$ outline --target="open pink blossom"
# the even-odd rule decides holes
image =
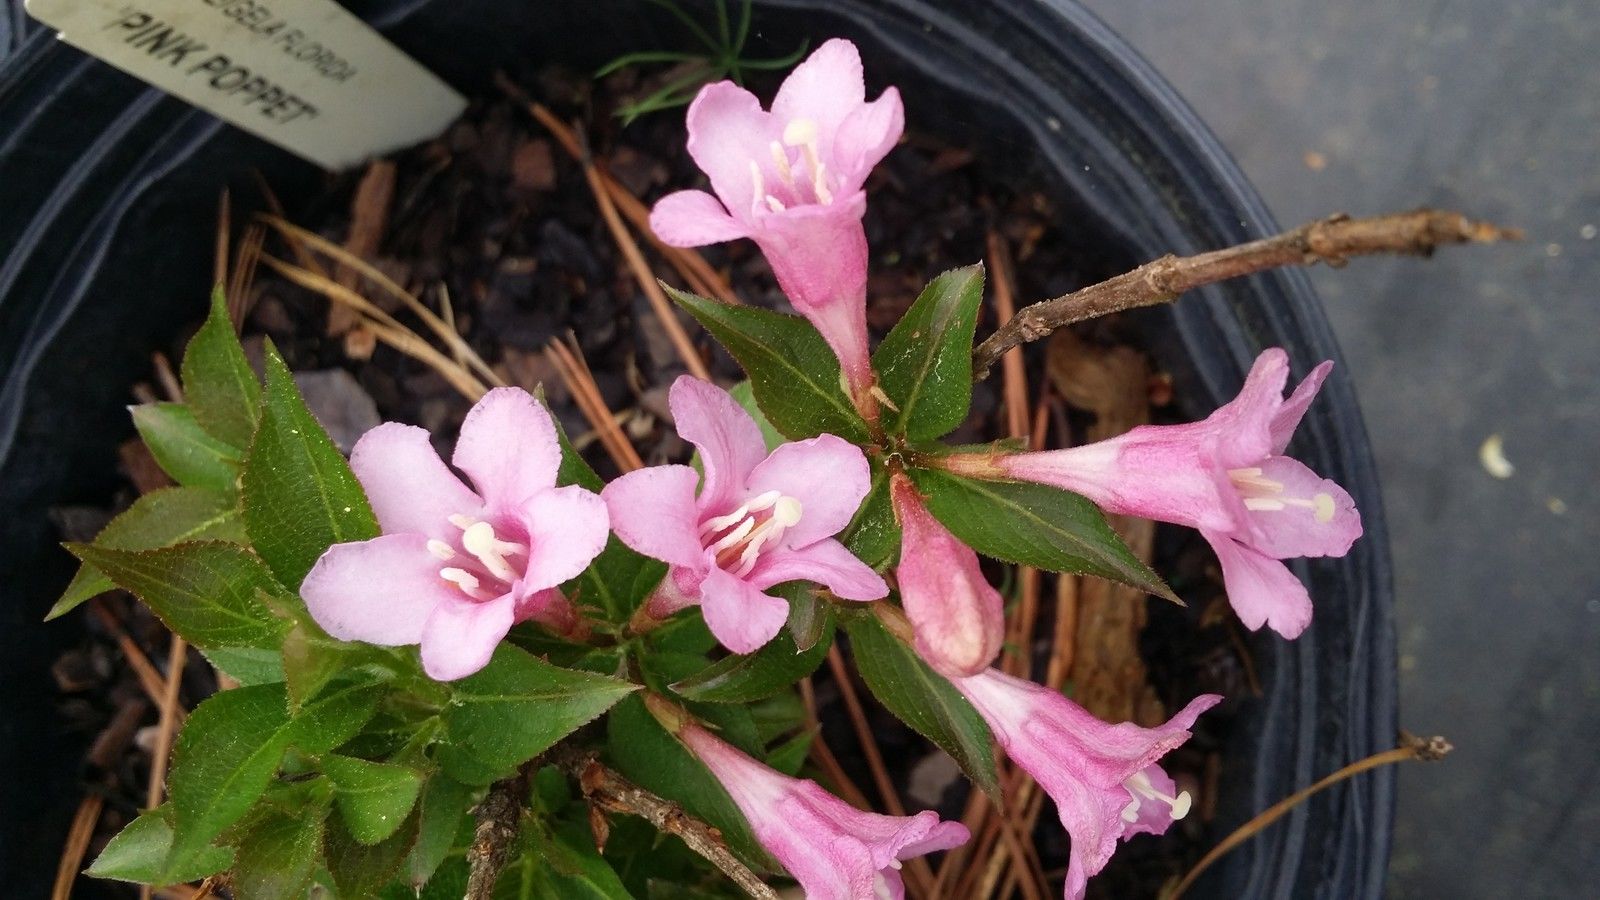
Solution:
[[[754,95],[728,80],[705,86],[690,106],[687,117],[688,151],[711,183],[715,196],[702,191],[681,191],[662,198],[651,212],[651,229],[668,245],[692,247],[744,238],[755,239],[795,308],[813,322],[840,359],[844,374],[858,395],[872,384],[865,317],[867,246],[861,219],[867,202],[862,187],[869,172],[897,142],[905,124],[899,93],[892,87],[871,103],[865,101],[863,66],[856,46],[836,38],[824,43],[783,82],[768,113]]]
[[[1293,557],[1343,556],[1362,533],[1361,519],[1348,492],[1282,453],[1333,364],[1330,360],[1314,368],[1286,400],[1282,395],[1288,376],[1288,357],[1282,349],[1272,348],[1259,355],[1238,396],[1199,423],[1139,427],[1115,438],[1076,448],[1009,455],[977,463],[1006,477],[1049,484],[1084,495],[1109,512],[1186,525],[1198,529],[1218,554],[1231,603],[1243,624],[1254,630],[1266,624],[1285,637],[1296,638],[1309,624],[1313,611],[1307,590],[1280,560]],[[976,457],[952,460],[952,468],[960,470]]]
[[[936,670],[950,677],[975,675],[991,665],[1003,642],[1004,618],[1003,600],[982,574],[976,553],[947,530],[929,511],[909,478],[897,472],[891,479],[891,501],[902,531],[901,556],[896,572],[902,605],[913,628],[915,650]]]
[[[1064,895],[1069,900],[1083,897],[1087,879],[1100,871],[1113,855],[1117,841],[1139,833],[1163,834],[1172,822],[1185,817],[1192,802],[1187,792],[1180,792],[1156,762],[1189,738],[1189,729],[1201,713],[1220,702],[1220,695],[1198,696],[1164,725],[1146,729],[1131,723],[1105,724],[1057,691],[992,669],[982,674],[953,681],[984,718],[1008,757],[1029,774],[1057,804],[1059,817],[1072,840]]]
[[[424,429],[386,422],[366,433],[353,448],[350,465],[366,492],[383,534],[367,541],[334,545],[320,558],[304,581],[300,591],[314,619],[334,637],[387,646],[420,644],[423,667],[433,679],[452,680],[480,670],[514,623],[532,618],[561,631],[575,624],[574,610],[556,586],[580,574],[604,546],[609,531],[605,506],[597,495],[580,487],[556,487],[560,450],[551,415],[530,394],[518,388],[498,388],[487,393],[466,416],[451,463],[473,482],[470,488],[437,456]]]
[[[847,804],[812,781],[791,778],[760,763],[696,725],[688,723],[679,733],[679,738],[711,770],[749,822],[758,840],[800,884],[808,900],[902,900],[904,893],[900,861],[965,844],[971,835],[961,823],[941,821],[931,809],[906,818],[861,811]]]
[[[817,581],[845,600],[874,600],[888,593],[883,579],[833,537],[850,522],[871,484],[867,460],[859,448],[831,434],[781,445],[769,455],[757,424],[726,391],[688,375],[679,377],[670,388],[669,403],[679,435],[699,448],[704,480],[688,465],[666,465],[632,471],[611,482],[602,492],[616,535],[634,551],[670,563],[669,573],[644,610],[657,620],[693,604],[701,604],[707,627],[727,649],[740,653],[752,652],[775,636],[788,615],[788,602],[763,591],[784,581]]]

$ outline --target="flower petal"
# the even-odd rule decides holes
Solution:
[[[1351,496],[1334,481],[1322,478],[1307,466],[1289,457],[1273,456],[1259,462],[1263,478],[1283,485],[1282,493],[1261,498],[1267,500],[1290,501],[1281,509],[1247,510],[1248,534],[1235,533],[1237,539],[1265,555],[1279,559],[1299,557],[1343,556],[1363,531],[1359,513]]]
[[[732,217],[717,198],[703,191],[683,190],[667,195],[657,202],[650,212],[650,228],[660,240],[669,245],[679,247],[696,247],[729,241],[749,236],[748,230]]]
[[[1283,563],[1239,543],[1227,535],[1202,530],[1202,534],[1212,546],[1220,561],[1229,602],[1242,623],[1253,631],[1265,624],[1285,638],[1296,639],[1306,628],[1312,619],[1312,606],[1307,589]]]
[[[798,549],[780,547],[764,552],[746,579],[756,588],[763,589],[786,581],[803,580],[819,582],[842,599],[864,601],[880,599],[888,594],[888,587],[880,575],[855,556],[837,540],[827,538]]]
[[[676,379],[669,392],[669,405],[678,435],[698,447],[705,476],[697,507],[708,517],[728,512],[744,501],[746,480],[752,471],[766,456],[766,445],[759,428],[751,416],[743,410],[728,392],[709,382],[684,374]]]
[[[494,650],[513,624],[516,604],[510,594],[484,602],[453,598],[438,606],[428,618],[421,639],[421,655],[424,671],[434,680],[449,681],[468,676],[482,669],[490,659]]]
[[[1277,410],[1271,421],[1272,451],[1273,455],[1282,455],[1297,427],[1335,364],[1328,359],[1312,369]]]
[[[806,440],[780,445],[750,473],[747,484],[752,495],[776,490],[801,502],[801,519],[785,531],[784,545],[798,548],[836,534],[849,524],[871,487],[870,468],[861,449],[834,435],[825,434]]]
[[[1284,349],[1273,347],[1264,351],[1258,356],[1237,396],[1212,414],[1205,422],[1216,433],[1218,462],[1224,469],[1252,465],[1270,452],[1273,438],[1272,428],[1276,412],[1283,403],[1283,392],[1289,373],[1288,357]]]
[[[491,390],[481,398],[468,414],[462,426],[452,461],[455,466],[468,474],[490,508],[497,511],[513,509],[538,492],[554,486],[560,462],[560,449],[554,425],[549,413],[531,394],[519,388],[505,387]]]
[[[525,574],[519,585],[519,593],[523,595],[555,586],[580,574],[603,549],[609,534],[609,517],[606,505],[599,495],[577,486],[565,486],[538,492],[521,506],[521,514],[528,531],[530,550]]]
[[[735,219],[746,221],[757,198],[751,172],[752,162],[764,170],[770,163],[770,143],[779,136],[771,118],[754,95],[729,80],[704,86],[690,106],[687,115],[687,149],[696,164],[708,177],[717,196]]]
[[[417,643],[423,634],[424,624],[437,605],[458,596],[458,592],[439,578],[440,561],[427,551],[428,538],[418,533],[384,535],[368,541],[333,545],[322,555],[305,579],[300,590],[312,618],[333,637],[387,646]]]
[[[834,138],[832,157],[842,180],[838,193],[859,189],[872,168],[897,144],[904,130],[904,112],[900,94],[896,88],[890,87],[876,100],[858,107],[842,120]]]
[[[901,557],[896,571],[902,604],[914,630],[916,649],[924,660],[946,676],[969,677],[985,670],[998,654],[1004,639],[1004,610],[1002,598],[983,576],[977,555],[931,515],[908,477],[897,472],[890,481],[894,512],[902,527]]]
[[[792,71],[779,88],[772,104],[772,117],[781,127],[797,120],[811,120],[817,127],[819,156],[831,166],[834,161],[834,139],[841,122],[863,104],[865,98],[864,69],[858,49],[848,40],[834,38],[823,43]]]
[[[745,654],[760,648],[773,638],[783,626],[788,616],[789,606],[783,599],[766,595],[745,580],[736,577],[717,567],[711,567],[702,583],[700,598],[704,619],[709,629],[723,646],[734,653]]]
[[[666,465],[640,469],[624,474],[604,487],[600,495],[608,508],[611,526],[621,541],[636,552],[678,566],[703,567],[704,550],[697,536],[698,520],[695,491],[700,477],[691,467],[680,465]]]
[[[351,467],[367,496],[383,532],[387,534],[412,533],[440,539],[452,539],[459,531],[447,522],[450,515],[473,514],[483,505],[481,498],[464,484],[444,463],[433,448],[427,430],[397,423],[384,423],[368,431],[357,441],[350,458]]]

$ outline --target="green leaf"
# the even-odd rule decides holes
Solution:
[[[285,681],[282,655],[279,651],[267,648],[245,647],[213,647],[200,652],[216,668],[243,685],[265,684]]]
[[[340,641],[327,635],[311,621],[296,622],[284,636],[281,654],[281,680],[286,681],[291,710],[296,710],[338,676],[359,670],[376,671],[393,669],[397,661],[395,651],[366,644]]]
[[[790,688],[795,682],[814,671],[821,663],[832,643],[833,625],[831,611],[823,611],[822,637],[804,652],[799,651],[788,629],[781,630],[775,638],[751,654],[727,656],[692,676],[671,686],[672,690],[687,699],[703,702],[726,703],[745,703],[766,698]]]
[[[388,686],[380,674],[369,672],[357,672],[333,682],[321,693],[299,708],[288,728],[290,742],[293,747],[310,754],[326,753],[354,738],[373,717]]]
[[[141,496],[126,510],[110,521],[92,542],[97,546],[123,550],[147,550],[195,540],[216,540],[243,543],[247,540],[236,500],[226,494],[200,488],[170,487],[156,490]],[[92,597],[113,589],[114,583],[93,567],[84,565],[46,617],[46,621],[59,617]]]
[[[329,754],[321,758],[320,769],[333,784],[335,804],[351,836],[360,844],[373,845],[390,837],[404,822],[415,804],[422,785],[422,775],[405,766]]]
[[[900,550],[901,530],[894,514],[889,488],[889,473],[879,460],[871,459],[871,487],[854,517],[841,536],[841,540],[852,553],[874,568],[887,564]]]
[[[792,777],[796,777],[804,764],[816,735],[815,732],[807,730],[799,733],[771,750],[767,755],[765,761],[768,766]]]
[[[239,829],[238,856],[230,874],[233,894],[239,900],[277,900],[283,898],[304,897],[319,860],[332,790],[326,778],[314,778],[306,781],[274,786]]]
[[[561,824],[542,846],[545,875],[539,881],[534,896],[553,900],[634,900],[610,865],[596,850],[592,836],[582,822],[570,821]]]
[[[173,836],[166,866],[170,874],[209,845],[214,838],[247,813],[266,790],[291,739],[283,685],[271,684],[236,688],[213,695],[191,713],[175,743],[168,782]]]
[[[944,750],[956,761],[974,784],[994,797],[998,797],[998,785],[990,731],[978,713],[947,680],[930,668],[907,646],[887,631],[873,614],[862,611],[844,619],[857,669],[870,690],[891,713]]]
[[[209,316],[186,348],[181,368],[185,398],[197,422],[207,433],[223,442],[241,450],[249,444],[259,416],[261,389],[244,353],[227,310],[226,299],[219,284],[213,289]]]
[[[820,334],[806,320],[751,306],[733,306],[690,294],[663,284],[664,289],[710,332],[732,354],[748,374],[754,398],[774,428],[794,441],[829,432],[857,444],[868,441],[866,426],[843,389],[839,362]]]
[[[834,622],[831,605],[821,601],[810,584],[798,583],[797,589],[786,585],[779,585],[776,591],[790,601],[791,609],[786,628],[794,643],[797,652],[804,653],[812,649],[826,637],[832,639]]]
[[[228,868],[234,858],[234,852],[228,848],[203,846],[186,859],[172,859],[173,830],[167,821],[169,810],[166,805],[141,814],[110,841],[86,872],[92,877],[160,886],[197,880]]]
[[[277,648],[284,626],[258,599],[257,591],[281,595],[282,590],[261,560],[239,545],[214,541],[202,541],[144,551],[119,550],[95,545],[67,544],[69,551],[145,602],[174,632],[201,649],[233,647]]]
[[[418,837],[405,862],[405,873],[409,884],[414,888],[429,883],[463,830],[463,824],[470,830],[471,824],[465,820],[468,812],[476,802],[476,789],[436,772],[428,781],[420,797]]]
[[[208,489],[226,494],[235,493],[239,473],[239,450],[209,435],[201,428],[188,407],[180,403],[159,402],[133,406],[130,411],[136,428],[155,460],[165,472],[181,485]]]
[[[284,584],[296,589],[317,559],[333,544],[366,540],[380,533],[367,499],[342,455],[308,411],[283,360],[269,344],[266,361],[267,384],[261,420],[245,461],[242,475],[244,522],[255,549]]]
[[[329,818],[323,843],[324,859],[342,898],[369,898],[377,895],[396,875],[416,840],[417,834],[417,815],[408,816],[392,836],[374,845],[363,844],[356,840],[338,817]]]
[[[934,440],[957,428],[966,418],[972,394],[972,356],[975,327],[983,293],[984,271],[980,264],[945,272],[929,283],[902,319],[886,337],[872,357],[880,386],[898,408],[884,410],[884,426],[890,434],[903,434],[912,441]]]
[[[1102,512],[1090,501],[1078,495],[1040,484],[970,479],[939,470],[910,469],[909,473],[925,498],[930,512],[961,540],[983,554],[1005,561],[1053,571],[1090,574],[1118,581],[1178,602],[1161,578],[1135,556],[1108,525]]]
[[[655,720],[638,697],[629,697],[615,707],[607,718],[608,755],[620,773],[644,788],[680,804],[693,815],[718,828],[731,849],[747,863],[763,869],[772,867],[745,819],[718,780]]]
[[[485,669],[453,684],[452,697],[444,713],[445,733],[437,755],[447,774],[468,784],[484,784],[512,773],[515,768],[607,710],[638,686],[609,677],[558,668],[510,645],[501,644]]]

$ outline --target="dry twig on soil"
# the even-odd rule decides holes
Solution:
[[[1423,209],[1356,220],[1340,213],[1261,240],[1187,257],[1164,256],[1126,273],[1057,298],[1041,301],[1024,308],[979,345],[974,354],[974,377],[981,380],[1008,349],[1045,336],[1066,325],[1123,310],[1169,302],[1193,288],[1273,268],[1320,263],[1338,267],[1354,256],[1388,254],[1427,256],[1442,245],[1521,239],[1521,231],[1470,219],[1456,212]]]

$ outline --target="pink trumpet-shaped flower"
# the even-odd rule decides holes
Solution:
[[[891,496],[895,515],[902,528],[901,557],[896,571],[902,604],[913,628],[915,650],[936,670],[950,677],[975,675],[987,668],[997,655],[1003,642],[1004,614],[1002,597],[984,578],[975,552],[949,532],[927,509],[909,478],[897,472],[891,479]]]
[[[1008,757],[1031,776],[1057,804],[1059,817],[1072,840],[1064,895],[1069,900],[1083,897],[1087,879],[1100,871],[1113,855],[1117,841],[1139,833],[1163,834],[1172,822],[1185,817],[1191,805],[1189,794],[1178,791],[1157,760],[1189,739],[1189,729],[1200,714],[1222,700],[1217,694],[1197,697],[1164,725],[1146,729],[1130,723],[1106,724],[1056,691],[991,669],[980,675],[953,681],[984,718]]]
[[[688,151],[710,180],[715,196],[702,191],[680,191],[664,197],[651,211],[651,229],[668,245],[692,247],[744,238],[755,239],[795,308],[812,321],[838,356],[845,375],[858,395],[872,383],[865,317],[867,246],[862,221],[866,200],[862,187],[869,172],[897,142],[905,124],[899,93],[892,87],[871,103],[865,101],[863,66],[855,45],[836,38],[823,44],[784,81],[768,113],[754,95],[728,80],[705,86],[691,105],[687,115]]]
[[[900,900],[905,896],[900,861],[965,844],[971,835],[961,823],[941,821],[931,809],[905,818],[861,811],[838,799],[813,781],[790,778],[760,763],[696,725],[688,723],[679,733],[679,738],[711,770],[749,822],[758,840],[802,886],[807,900]]]
[[[670,388],[669,403],[679,435],[698,447],[705,479],[685,465],[656,466],[626,473],[602,491],[617,537],[637,552],[669,563],[669,573],[644,610],[657,620],[690,605],[701,604],[707,626],[726,649],[748,654],[774,637],[787,618],[788,602],[763,591],[779,583],[797,580],[818,581],[844,600],[874,600],[888,594],[883,579],[832,537],[848,524],[871,487],[868,465],[861,449],[831,434],[781,445],[769,455],[757,424],[726,391],[688,375],[679,377]]]
[[[1286,400],[1281,396],[1289,375],[1286,352],[1274,347],[1259,355],[1238,396],[1201,422],[1163,426],[1141,426],[1115,438],[1080,447],[1003,456],[992,463],[1004,477],[1049,484],[1085,495],[1107,511],[1198,528],[1217,553],[1232,606],[1245,626],[1255,630],[1266,624],[1288,639],[1299,636],[1309,624],[1313,610],[1307,590],[1279,559],[1304,556],[1343,556],[1362,533],[1361,519],[1348,492],[1282,453],[1333,364],[1330,360],[1314,368]],[[951,468],[963,469],[963,461],[955,460]]]
[[[598,495],[579,487],[556,487],[560,450],[551,414],[523,389],[501,387],[489,392],[468,412],[451,462],[473,482],[470,488],[437,456],[424,429],[386,422],[363,435],[353,450],[350,465],[366,492],[383,534],[367,541],[334,545],[321,557],[303,582],[301,593],[313,618],[334,637],[388,646],[420,644],[424,671],[437,680],[458,679],[481,669],[514,623],[532,618],[562,632],[576,624],[575,612],[556,586],[580,574],[606,544],[608,532],[607,510]]]

